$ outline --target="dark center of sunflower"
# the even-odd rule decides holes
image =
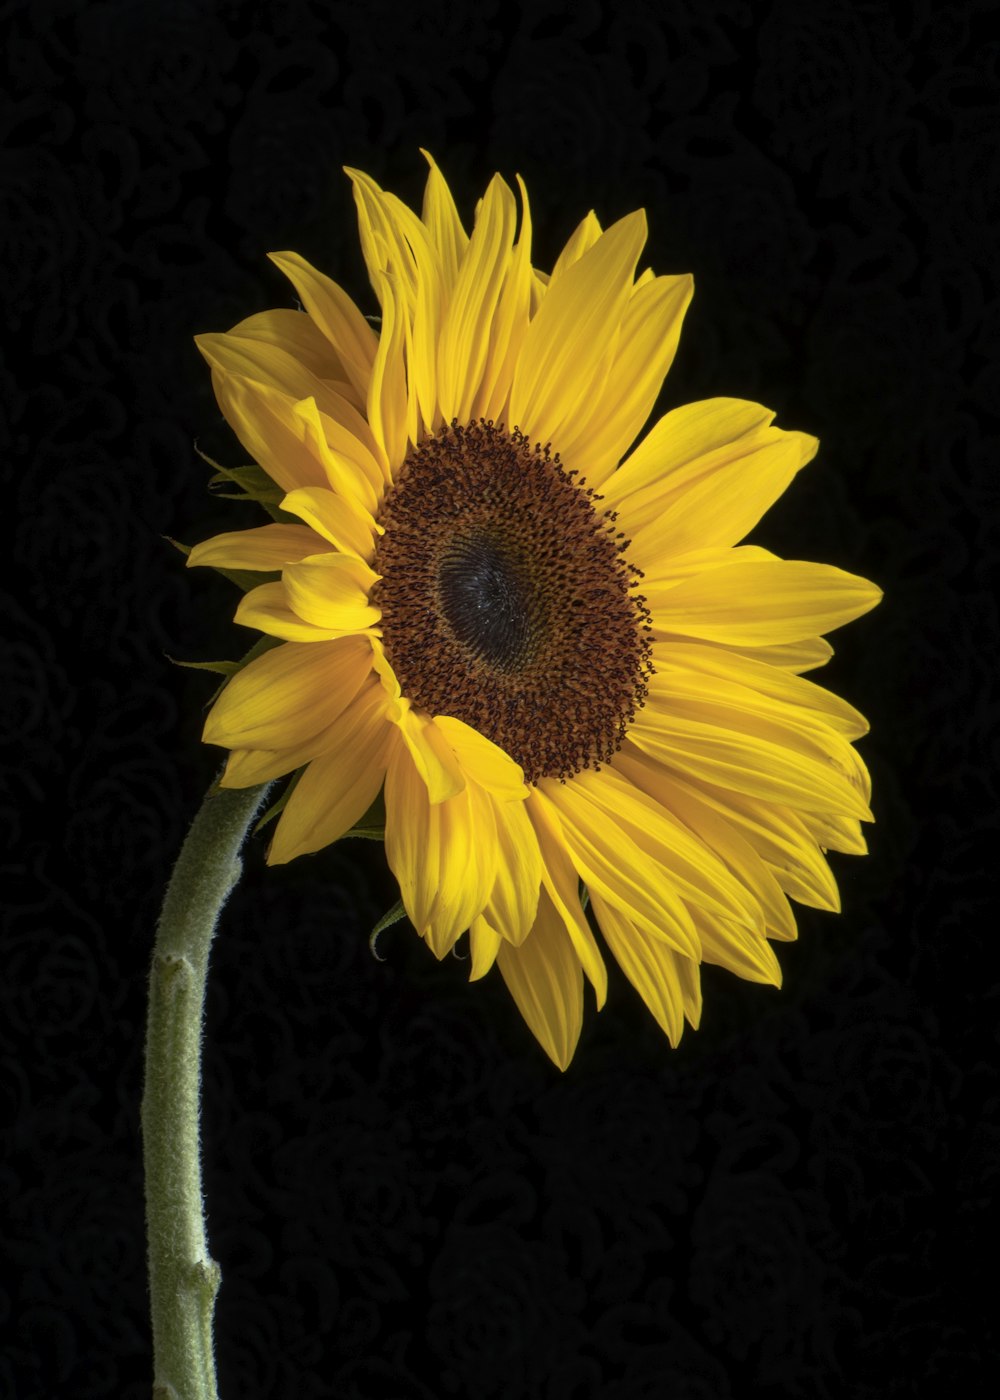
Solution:
[[[544,448],[532,447],[520,432],[482,421],[464,426],[453,423],[412,450],[382,505],[374,569],[382,576],[373,591],[373,602],[382,609],[383,645],[404,693],[418,709],[461,719],[493,741],[521,765],[528,783],[547,775],[562,779],[611,759],[647,692],[646,680],[651,671],[648,611],[635,589],[640,572],[623,557],[629,542],[613,530],[614,513],[595,509],[600,498]]]
[[[539,599],[532,587],[527,567],[516,557],[509,542],[487,527],[456,539],[443,551],[438,568],[438,593],[442,615],[456,638],[469,652],[502,672],[515,671],[524,662],[531,643],[533,614],[537,612]]]

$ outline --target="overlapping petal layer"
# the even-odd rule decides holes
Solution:
[[[439,959],[468,931],[473,980],[497,964],[519,1010],[555,1064],[565,1069],[581,1034],[584,976],[603,1005],[608,979],[597,932],[673,1045],[701,1017],[700,962],[715,962],[752,981],[781,984],[771,943],[797,936],[789,898],[825,910],[840,907],[825,851],[864,852],[860,822],[870,820],[870,778],[852,746],[868,727],[854,708],[800,674],[824,664],[833,651],[822,635],[868,611],[881,596],[873,584],[835,567],[787,559],[741,542],[817,450],[815,438],[775,427],[771,411],[743,399],[713,398],[668,411],[633,448],[672,361],[692,292],[691,277],[636,274],[647,231],[641,210],[604,229],[592,212],[581,221],[549,274],[534,268],[528,193],[494,177],[467,232],[442,173],[428,155],[429,173],[420,216],[362,172],[352,171],[362,248],[380,315],[376,327],[344,290],[293,252],[272,254],[305,309],[262,312],[225,333],[199,337],[222,409],[244,448],[283,494],[273,523],[217,536],[192,550],[188,563],[277,575],[244,594],[235,618],[279,643],[235,673],[211,709],[204,738],[231,750],[222,783],[241,787],[296,773],[268,853],[273,863],[318,850],[351,831],[382,794],[387,856],[411,922]],[[415,450],[448,426],[483,419],[517,429],[553,450],[613,515],[648,613],[654,667],[612,762],[531,780],[510,753],[444,706],[423,710],[395,675],[379,593],[379,543],[386,531],[386,501]]]

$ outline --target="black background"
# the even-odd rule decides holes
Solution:
[[[658,1400],[662,1397],[890,1397],[984,1389],[994,1300],[980,1280],[986,1207],[997,1178],[996,972],[980,850],[996,805],[995,741],[997,420],[997,54],[982,5],[808,3],[460,4],[43,0],[3,6],[10,73],[2,114],[3,514],[11,528],[2,673],[5,857],[2,1011],[6,1284],[0,1299],[3,1397],[149,1395],[138,1113],[146,972],[159,898],[185,831],[221,757],[198,738],[212,678],[166,660],[237,657],[252,639],[229,622],[237,595],[217,575],[186,573],[165,534],[189,542],[258,520],[208,496],[194,441],[234,465],[244,457],[221,421],[193,336],[293,300],[266,251],[296,248],[372,309],[344,164],[356,165],[419,206],[426,145],[439,159],[466,219],[494,170],[526,177],[542,268],[590,206],[605,223],[642,204],[650,216],[648,260],[658,272],[693,271],[697,292],[660,407],[721,394],[757,399],[823,442],[820,453],[752,537],[786,556],[827,561],[877,580],[887,593],[879,610],[834,637],[838,655],[820,678],[867,713],[876,820],[868,859],[833,858],[845,913],[802,911],[780,993],[707,969],[704,1024],[673,1052],[617,969],[599,1017],[588,988],[584,1035],[568,1073],[555,1071],[522,1023],[497,973],[470,987],[462,960],[437,961],[403,923],[370,956],[366,931],[396,897],[380,848],[355,841],[270,871],[256,842],[213,955],[206,1056],[205,1175],[212,1247],[224,1271],[217,1324],[221,1396]]]

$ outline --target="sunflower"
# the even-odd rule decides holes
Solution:
[[[817,450],[814,437],[774,427],[772,412],[752,402],[719,397],[672,409],[634,446],[674,357],[693,279],[636,270],[648,230],[640,210],[603,229],[592,211],[578,225],[548,275],[532,266],[529,200],[494,175],[466,232],[442,173],[427,153],[429,173],[420,217],[363,172],[351,170],[363,252],[381,316],[370,321],[340,287],[293,252],[272,255],[305,309],[261,312],[226,333],[198,337],[222,411],[273,494],[272,523],[203,541],[187,562],[270,575],[243,595],[234,620],[266,635],[268,647],[233,674],[210,710],[203,738],[231,750],[221,783],[238,789],[294,773],[267,857],[276,864],[330,845],[377,811],[405,914],[439,960],[468,932],[472,980],[497,965],[524,1018],[556,1066],[567,1067],[581,1032],[584,976],[603,1005],[608,977],[598,933],[672,1043],[700,1019],[702,960],[756,982],[781,984],[772,942],[797,936],[789,898],[826,910],[840,907],[825,851],[863,853],[871,783],[851,743],[868,729],[857,710],[802,676],[833,654],[822,635],[870,609],[881,596],[875,585],[831,566],[783,559],[741,541]]]

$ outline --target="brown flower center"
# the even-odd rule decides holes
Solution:
[[[647,692],[646,678],[651,674],[648,610],[635,589],[640,572],[623,557],[629,542],[614,532],[614,513],[595,509],[599,496],[576,481],[547,447],[532,446],[520,432],[482,421],[463,426],[454,422],[412,450],[382,504],[374,568],[382,577],[373,590],[373,602],[382,609],[383,645],[404,693],[419,710],[461,719],[493,741],[521,765],[528,783],[547,775],[562,779],[611,759]]]

